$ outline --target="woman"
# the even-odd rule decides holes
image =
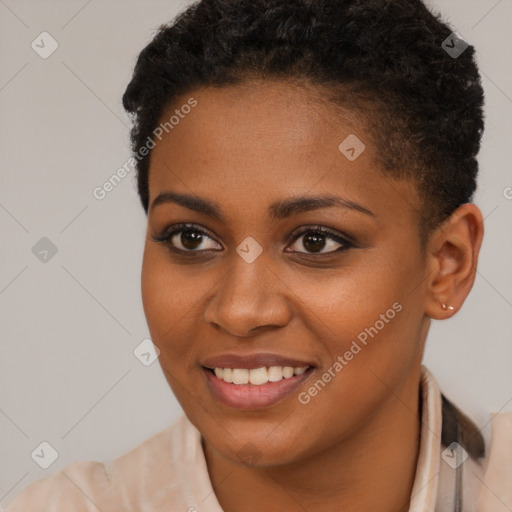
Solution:
[[[471,202],[476,185],[477,156],[483,127],[483,93],[472,49],[418,0],[277,1],[205,0],[194,4],[161,30],[142,52],[122,101],[135,120],[132,137],[140,199],[149,220],[142,272],[143,307],[165,376],[185,413],[173,425],[109,464],[77,462],[25,489],[6,510],[10,512],[25,510],[117,510],[225,512],[286,511],[510,511],[510,453],[486,448],[478,428],[441,394],[434,377],[421,363],[431,319],[443,320],[458,313],[473,285],[483,233],[482,212]],[[494,417],[493,446],[510,442],[511,414]]]

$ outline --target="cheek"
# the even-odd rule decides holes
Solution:
[[[403,311],[407,310],[410,303],[413,278],[417,278],[419,269],[414,261],[403,262],[398,259],[394,262],[375,253],[375,257],[367,258],[367,262],[336,269],[332,272],[301,273],[294,276],[290,276],[286,284],[299,299],[296,303],[301,305],[300,316],[308,322],[311,329],[322,338],[331,339],[332,349],[344,348],[343,340],[350,340],[365,332],[376,324],[378,331],[382,333],[403,329]]]
[[[159,347],[164,357],[169,350],[175,353],[184,351],[187,339],[191,334],[187,323],[195,315],[194,308],[197,308],[201,297],[201,290],[195,286],[191,286],[191,279],[177,267],[170,264],[168,257],[160,248],[146,247],[144,253],[141,277],[141,291],[144,311],[153,342]]]
[[[352,269],[348,267],[336,273],[325,274],[321,277],[302,278],[294,291],[300,299],[301,307],[300,316],[318,341],[317,352],[323,351],[322,366],[319,377],[325,376],[329,383],[324,387],[320,386],[322,398],[314,399],[316,403],[313,407],[330,407],[334,403],[343,403],[353,411],[372,403],[391,389],[395,389],[421,350],[420,329],[422,321],[421,292],[411,293],[415,286],[413,282],[421,273],[418,262],[412,258],[404,262],[400,256],[384,258],[380,257],[364,267],[364,272],[359,265]]]
[[[414,281],[421,273],[419,262],[412,257],[407,261],[397,258],[381,258],[366,266],[363,273],[360,266],[352,272],[348,268],[337,276],[326,276],[315,283],[303,280],[301,297],[313,330],[327,355],[316,379],[310,383],[302,400],[304,411],[327,438],[332,433],[322,420],[328,417],[335,418],[337,427],[350,431],[392,394],[397,393],[414,360],[420,355],[422,348],[420,330],[422,320],[421,291],[412,292],[415,287]]]
[[[158,361],[162,369],[164,376],[181,406],[190,413],[201,397],[190,388],[190,377],[199,371],[195,349],[190,342],[197,324],[196,315],[201,296],[201,291],[194,280],[174,265],[171,265],[166,252],[154,247],[145,247],[141,277],[141,288],[144,311],[152,341],[160,350]]]

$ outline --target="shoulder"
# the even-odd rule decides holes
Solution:
[[[44,510],[50,512],[58,509],[65,504],[70,506],[79,507],[84,505],[84,498],[91,496],[92,503],[99,489],[107,480],[105,466],[101,463],[93,461],[78,461],[70,464],[48,477],[36,481],[31,484],[19,494],[14,499],[4,511],[8,512],[35,511]]]
[[[489,512],[500,512],[508,510],[512,510],[512,412],[500,412],[491,414],[492,435],[488,459],[485,462],[485,472],[478,500],[478,510]]]
[[[512,412],[493,413],[485,427],[490,423],[492,432],[490,447],[485,446],[481,430],[451,402],[442,396],[443,405],[442,460],[440,470],[439,506],[443,501],[445,507],[438,510],[451,510],[451,504],[459,502],[462,510],[469,512],[500,512],[512,509]],[[455,464],[453,452],[460,458]],[[452,457],[448,456],[448,451],[452,451]]]
[[[14,498],[4,512],[38,511],[53,512],[65,510],[69,512],[87,510],[139,510],[142,505],[152,505],[157,506],[160,500],[172,501],[179,469],[172,452],[180,451],[180,446],[195,435],[194,428],[182,414],[172,425],[154,435],[108,464],[96,461],[82,461],[72,462],[59,471],[43,479],[35,481]],[[159,508],[150,508],[155,511]]]

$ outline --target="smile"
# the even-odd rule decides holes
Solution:
[[[307,371],[308,367],[274,366],[253,369],[239,368],[214,368],[214,373],[218,379],[220,379],[227,383],[232,383],[236,385],[250,384],[258,386],[266,384],[269,382],[275,382],[301,375]]]
[[[314,367],[291,367],[271,366],[251,369],[243,368],[203,368],[208,387],[215,400],[231,408],[247,410],[264,408],[272,406],[282,401],[296,392],[301,388],[304,381],[309,378],[314,371]]]

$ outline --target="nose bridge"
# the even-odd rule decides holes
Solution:
[[[238,254],[234,254],[230,269],[217,288],[205,311],[205,318],[208,322],[216,324],[232,334],[238,336],[247,336],[254,329],[265,326],[283,326],[289,321],[290,313],[289,307],[282,289],[283,285],[268,268],[265,257],[261,255],[251,262]],[[243,244],[239,244],[243,250]]]

